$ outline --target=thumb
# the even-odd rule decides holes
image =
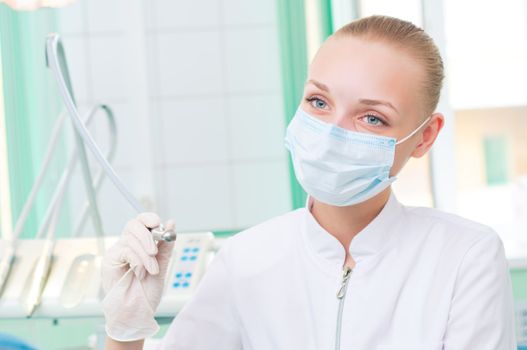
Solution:
[[[162,259],[167,257],[170,258],[174,245],[175,241],[169,242],[164,241],[160,240],[158,244],[158,253],[156,256],[157,260]],[[175,224],[174,220],[168,220],[163,224],[165,231],[171,231],[169,230],[175,231]]]
[[[164,224],[164,226],[165,230],[169,231],[170,230],[174,230],[175,232],[175,221],[171,219],[169,220],[167,220]]]
[[[158,246],[158,253],[156,256],[159,268],[159,274],[160,278],[165,276],[168,265],[172,256],[172,252],[174,247],[175,242],[171,242],[159,241]]]
[[[175,241],[167,242],[162,240],[158,242],[158,252],[156,256],[158,263],[160,272],[159,276],[164,276],[166,272],[174,247]],[[165,230],[175,230],[175,224],[173,220],[167,220],[164,224]]]

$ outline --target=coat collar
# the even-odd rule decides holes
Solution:
[[[379,214],[360,232],[354,237],[348,249],[350,254],[356,263],[356,267],[358,267],[382,251],[393,237],[393,231],[394,223],[403,215],[403,207],[398,201],[392,192],[387,202]],[[311,255],[326,268],[334,272],[336,267],[342,268],[345,258],[345,252],[344,248],[338,240],[331,234],[322,228],[311,213],[312,199],[308,198],[304,212],[304,216],[302,230],[304,240]]]

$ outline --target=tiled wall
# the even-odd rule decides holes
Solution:
[[[84,106],[99,102],[107,103],[115,110],[119,131],[119,141],[115,169],[134,193],[165,218],[174,217],[180,230],[225,229],[243,228],[289,210],[291,206],[286,153],[283,146],[284,121],[280,73],[275,1],[209,0],[178,1],[174,0],[79,0],[72,5],[57,11],[78,103]],[[100,195],[100,204],[107,233],[118,233],[126,220],[135,214],[107,181]],[[106,132],[103,124],[96,123],[94,130],[97,139],[104,145]],[[79,190],[71,193],[70,206],[75,209],[80,203]],[[76,188],[81,188],[78,175],[74,180]]]

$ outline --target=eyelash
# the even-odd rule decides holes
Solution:
[[[367,117],[373,117],[377,119],[380,123],[381,125],[379,126],[386,126],[387,124],[383,119],[376,115],[371,113],[368,113],[364,115],[363,114],[362,118]],[[374,125],[372,126],[376,126],[378,125]]]
[[[381,126],[387,126],[388,124],[380,117],[379,116],[372,113],[367,113],[363,115],[362,118],[367,117],[373,117],[377,119],[381,124]],[[311,96],[313,97],[309,97],[305,98],[306,103],[307,102],[311,102],[319,100],[323,102],[327,105],[328,104],[325,100],[321,98],[316,96]]]
[[[321,98],[316,96],[311,96],[313,97],[308,97],[304,99],[308,102],[318,101],[317,100],[324,102],[327,106],[328,103],[325,100]]]

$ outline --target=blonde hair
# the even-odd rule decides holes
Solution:
[[[444,77],[444,68],[442,59],[438,48],[430,36],[422,29],[407,21],[387,16],[380,16],[376,15],[363,18],[352,22],[339,29],[334,35],[336,37],[343,37],[351,35],[355,37],[383,41],[402,49],[407,52],[414,58],[422,64],[426,75],[423,88],[424,96],[424,106],[427,116],[436,109],[439,99]]]

